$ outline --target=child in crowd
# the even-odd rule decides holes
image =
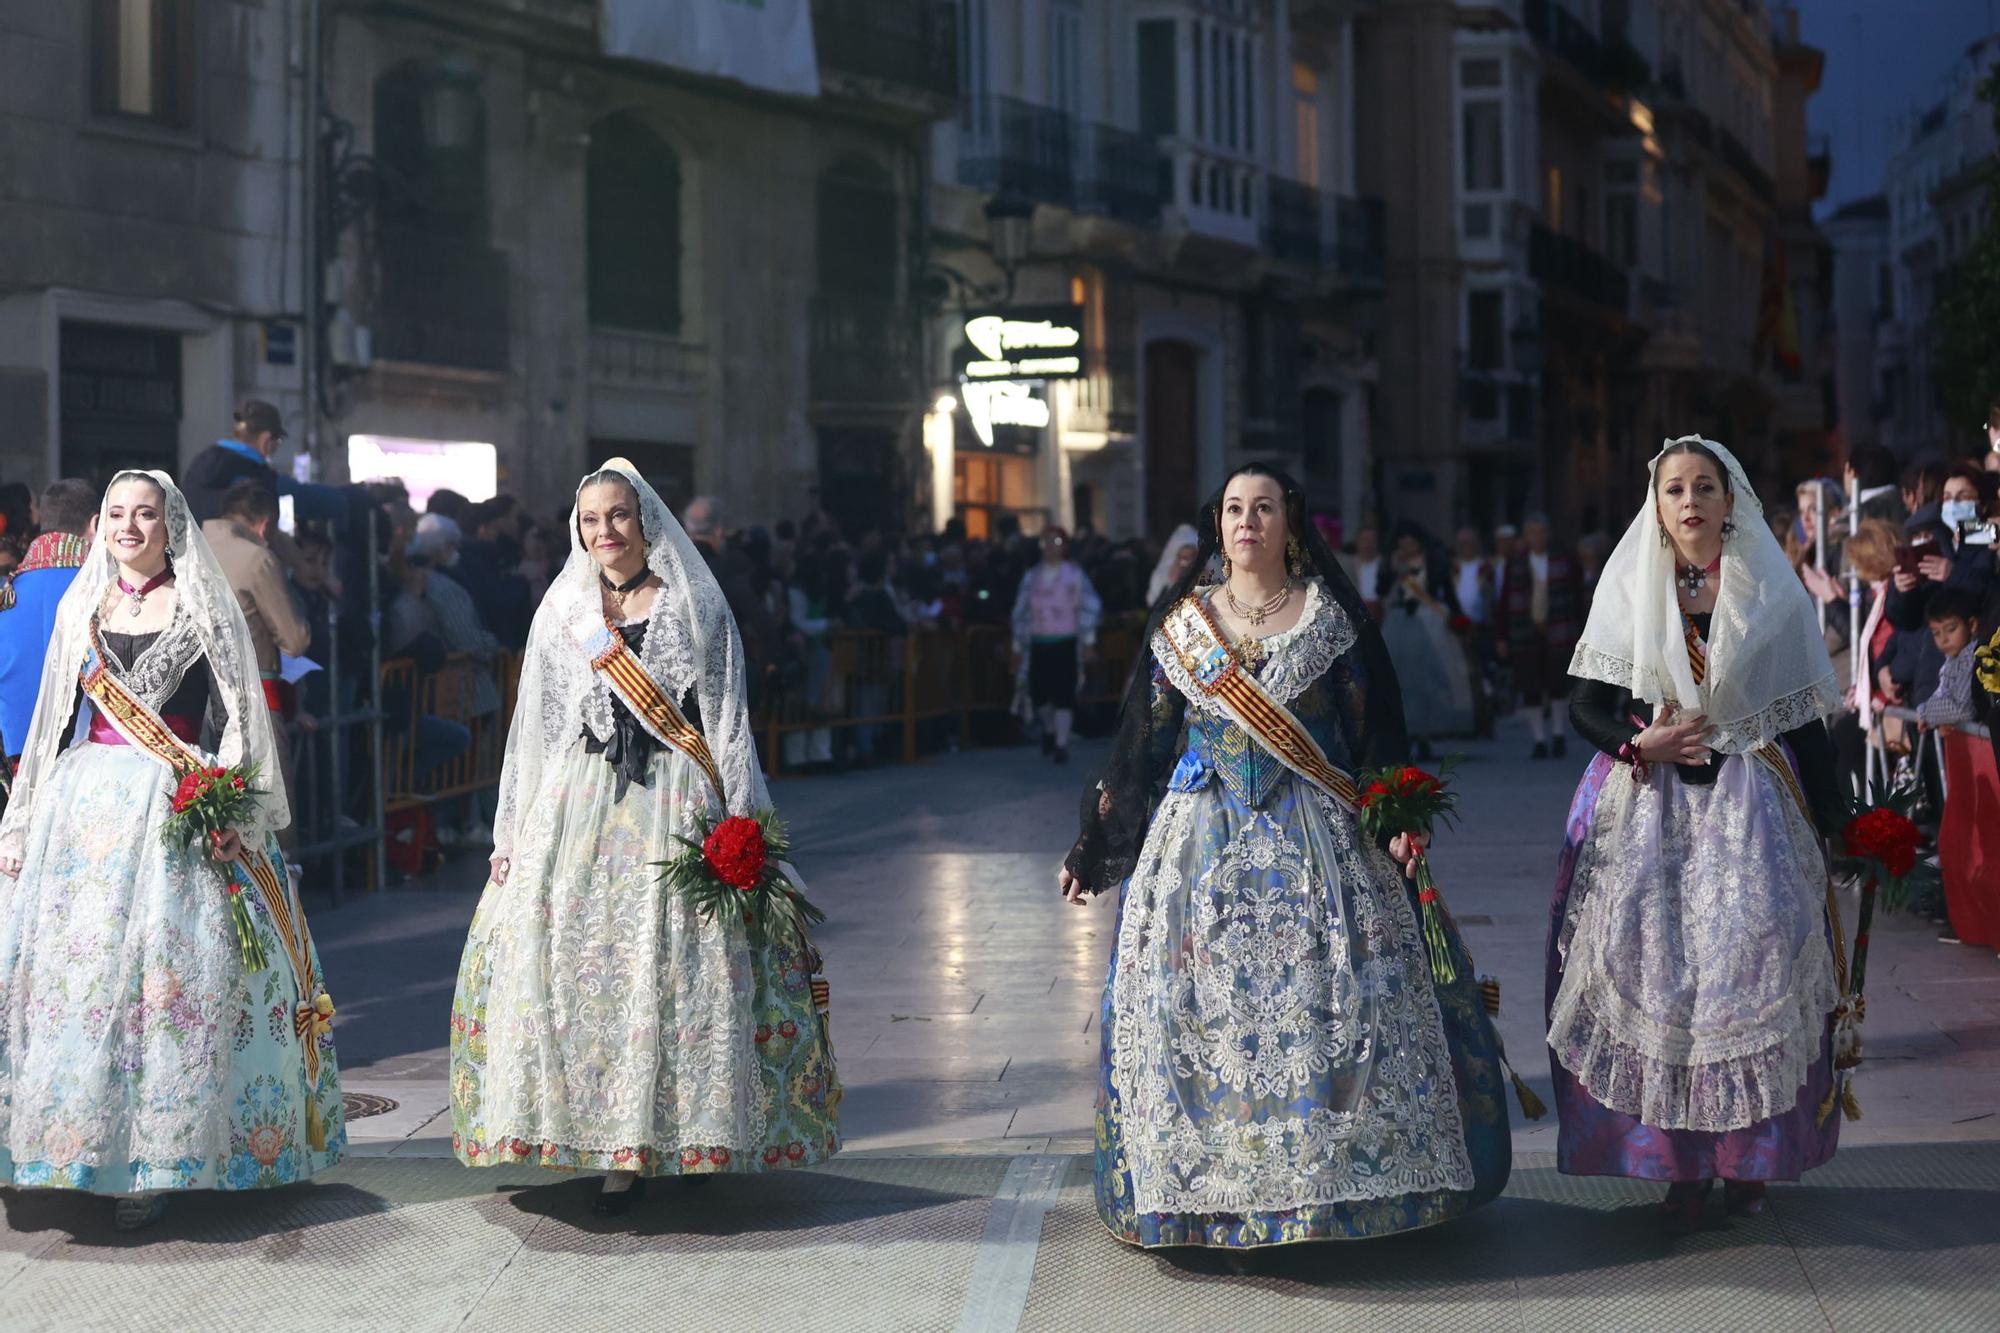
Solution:
[[[1968,723],[1974,719],[1973,696],[1974,647],[1979,641],[1979,603],[1968,590],[1944,586],[1931,595],[1927,608],[1928,627],[1938,651],[1946,658],[1935,693],[1917,708],[1920,723],[1931,728]]]

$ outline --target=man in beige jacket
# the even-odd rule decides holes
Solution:
[[[303,655],[311,640],[310,628],[296,607],[279,561],[268,545],[268,536],[277,519],[276,497],[254,480],[235,481],[223,495],[221,516],[203,523],[202,530],[239,601],[247,621],[263,685],[288,798],[294,790],[289,738],[277,685],[280,674],[280,654]],[[297,843],[295,803],[292,823],[278,835],[288,856]]]

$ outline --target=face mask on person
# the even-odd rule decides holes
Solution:
[[[1941,506],[1941,517],[1944,522],[1955,534],[1963,524],[1976,523],[1979,517],[1979,506],[1977,500],[1967,499],[1951,499],[1943,502]]]

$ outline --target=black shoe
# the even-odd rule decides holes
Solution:
[[[1067,747],[1058,746],[1053,749],[1052,753],[1054,762],[1058,765],[1066,765],[1069,761],[1069,752]]]
[[[1532,760],[1544,760],[1550,757],[1549,745],[1545,742],[1536,742],[1531,753]]]
[[[1559,735],[1552,740],[1552,751],[1555,758],[1562,758],[1566,756],[1567,750],[1566,737]]]
[[[627,1190],[612,1192],[600,1192],[590,1206],[594,1215],[606,1217],[621,1217],[627,1214],[634,1205],[644,1200],[646,1180],[642,1177],[635,1180]]]

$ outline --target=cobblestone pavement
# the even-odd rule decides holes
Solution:
[[[354,1156],[319,1184],[253,1197],[191,1196],[141,1237],[114,1236],[102,1202],[0,1190],[0,1329],[268,1327],[275,1319],[336,1329],[597,1328],[634,1320],[669,1329],[771,1328],[782,1320],[832,1328],[1698,1328],[2000,1328],[2000,963],[1903,919],[1877,922],[1860,1121],[1847,1124],[1835,1163],[1774,1194],[1770,1211],[1670,1244],[1649,1215],[1657,1187],[1555,1174],[1552,1122],[1516,1124],[1516,1174],[1503,1200],[1448,1229],[1345,1247],[1308,1247],[1263,1258],[1250,1273],[1122,1249],[1099,1230],[1089,1200],[1089,1131],[1095,1075],[1097,1001],[1114,915],[1109,900],[1073,910],[1053,895],[1053,867],[1073,834],[1076,798],[1099,751],[1084,745],[1073,768],[1052,770],[1030,750],[967,753],[908,768],[777,784],[814,895],[833,917],[817,936],[828,958],[849,1152],[819,1171],[661,1188],[621,1226],[588,1215],[591,1181],[532,1172],[464,1171],[448,1158],[444,1045],[452,981],[481,866],[314,915],[323,961],[341,1010],[339,1038],[347,1089],[396,1104],[354,1123]],[[1539,1092],[1549,1091],[1540,1037],[1541,950],[1556,842],[1581,759],[1531,764],[1513,737],[1470,749],[1461,777],[1466,819],[1433,858],[1480,968],[1503,983],[1502,1035]]]

